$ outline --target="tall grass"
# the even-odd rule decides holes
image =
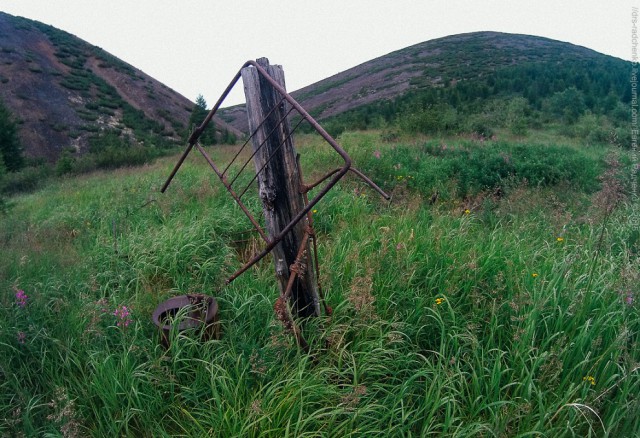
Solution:
[[[360,167],[372,173],[395,197],[389,205],[352,178],[340,183],[319,205],[315,217],[320,243],[321,279],[334,315],[308,322],[304,328],[314,354],[303,354],[277,321],[271,308],[278,293],[270,262],[263,262],[227,287],[223,280],[241,265],[242,248],[232,244],[237,232],[250,227],[199,159],[189,159],[165,196],[157,193],[174,160],[166,158],[149,167],[86,176],[56,184],[34,194],[13,198],[12,210],[1,219],[0,308],[0,430],[3,435],[54,436],[474,436],[631,437],[640,431],[639,319],[637,300],[637,256],[630,242],[629,206],[620,205],[609,217],[602,245],[598,245],[602,223],[591,193],[597,190],[582,173],[566,174],[552,184],[524,184],[515,175],[500,197],[476,178],[464,198],[458,188],[459,174],[449,181],[433,180],[451,191],[430,204],[433,187],[414,183],[431,169],[421,158],[445,169],[458,156],[436,156],[433,143],[381,143],[373,133],[347,134],[341,139]],[[213,294],[219,302],[223,336],[205,343],[192,334],[173,333],[170,349],[164,350],[150,316],[156,305],[171,296],[194,292]],[[589,174],[603,170],[605,150],[548,149],[550,156],[579,163]],[[307,176],[331,166],[329,156],[312,136],[298,140]],[[484,163],[505,150],[517,151],[526,146],[455,143],[467,161]],[[131,323],[125,326],[114,311],[124,305],[131,309]],[[513,153],[512,166],[525,166],[526,160]],[[14,295],[20,289],[28,296],[24,305]],[[529,148],[543,158],[543,146]],[[224,145],[214,152],[226,158]]]

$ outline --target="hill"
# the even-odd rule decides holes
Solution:
[[[630,98],[628,83],[630,63],[580,46],[540,37],[492,32],[475,32],[436,39],[405,48],[367,62],[291,93],[318,120],[332,120],[342,129],[379,127],[380,121],[390,122],[397,121],[409,113],[425,110],[431,105],[445,104],[462,113],[479,113],[486,109],[487,104],[497,99],[524,98],[529,110],[542,110],[555,117],[555,112],[563,113],[568,105],[575,105],[576,118],[588,111],[594,114],[609,114],[622,109],[616,107],[619,102],[628,102]],[[246,119],[243,106],[235,106],[221,111],[223,118],[238,129],[246,131]],[[569,89],[569,95],[559,96]]]
[[[109,132],[112,141],[114,136],[139,144],[150,143],[159,146],[182,142],[194,103],[141,71],[105,51],[61,30],[35,21],[0,13],[0,99],[19,123],[18,133],[26,155],[33,158],[43,158],[53,163],[66,151],[86,152],[101,133]],[[222,129],[234,130],[218,119],[217,124]]]

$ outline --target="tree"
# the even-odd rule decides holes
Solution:
[[[574,87],[570,87],[561,92],[556,92],[549,100],[549,106],[551,111],[554,115],[562,118],[565,123],[572,124],[576,122],[580,115],[584,113],[586,107],[583,93]]]
[[[17,133],[17,126],[10,112],[0,99],[0,158],[2,158],[0,161],[8,171],[17,171],[23,166],[24,160],[20,143]]]
[[[189,121],[189,126],[194,129],[200,126],[208,114],[206,99],[200,94],[196,99],[195,105],[192,110]],[[216,144],[216,130],[213,122],[210,122],[205,130],[201,135],[199,139],[200,143],[205,144]]]
[[[207,103],[204,97],[200,93],[197,97],[195,102],[197,107],[198,107],[206,112],[207,110]]]
[[[508,101],[506,108],[506,123],[511,132],[516,135],[526,135],[527,131],[527,121],[531,110],[528,99],[521,97],[514,97]]]
[[[6,170],[4,166],[4,162],[2,157],[2,153],[0,151],[0,214],[4,213],[7,208],[7,203],[4,197],[3,193],[5,186],[5,178]]]

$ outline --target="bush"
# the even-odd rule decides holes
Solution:
[[[459,127],[459,119],[457,110],[452,106],[448,104],[436,104],[426,106],[428,107],[408,111],[401,115],[399,121],[399,125],[400,129],[408,133],[418,133],[435,135],[438,134],[449,134],[457,132]]]
[[[138,166],[146,163],[156,157],[152,149],[136,145],[128,148],[118,147],[109,147],[104,149],[95,155],[95,161],[98,168],[110,169],[127,166]]]
[[[582,115],[586,108],[584,94],[574,87],[570,87],[561,92],[557,92],[547,100],[547,107],[551,114],[562,119],[566,124],[572,124],[576,122],[580,115]]]
[[[407,184],[429,197],[436,191],[446,190],[457,197],[473,196],[483,191],[506,187],[506,181],[524,181],[533,186],[552,186],[564,183],[586,192],[592,192],[598,189],[597,176],[601,173],[602,163],[587,151],[559,146],[528,144],[461,142],[450,143],[442,141],[430,141],[420,147],[412,146],[399,146],[390,150],[380,158],[368,157],[358,160],[363,170],[374,180],[387,188],[399,183]]]
[[[57,176],[62,176],[70,173],[73,171],[75,160],[67,150],[61,156],[56,163],[55,171]]]
[[[39,165],[23,167],[20,171],[8,173],[5,177],[4,190],[5,194],[13,194],[23,192],[28,192],[33,191],[44,186],[49,179],[53,175],[53,170],[51,166],[47,164],[43,164]]]
[[[5,178],[6,170],[4,166],[1,151],[0,154],[0,213],[4,213],[6,209],[6,201],[3,196],[5,182]]]
[[[580,117],[574,127],[573,134],[577,137],[585,140],[589,143],[596,144],[607,144],[609,141],[611,132],[613,131],[613,127],[606,116],[597,116],[590,112],[588,112]]]
[[[0,165],[2,165],[9,171],[17,171],[23,166],[24,160],[20,143],[17,132],[17,125],[11,113],[0,99]]]
[[[494,130],[492,129],[486,121],[478,118],[472,121],[469,129],[471,133],[480,138],[484,139],[488,139],[492,138],[495,134]]]
[[[506,123],[512,134],[520,136],[527,135],[528,120],[532,111],[530,106],[528,100],[522,97],[515,97],[508,102],[506,109]]]

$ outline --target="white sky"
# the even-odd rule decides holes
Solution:
[[[192,100],[201,93],[211,107],[242,64],[249,59],[268,57],[271,63],[284,65],[288,91],[293,91],[374,58],[417,43],[453,34],[487,30],[543,36],[580,45],[627,60],[631,59],[631,8],[640,6],[640,0],[441,0],[437,1],[383,0],[133,0],[0,0],[1,11],[47,23],[82,38],[133,65]],[[244,101],[240,84],[223,106]]]

